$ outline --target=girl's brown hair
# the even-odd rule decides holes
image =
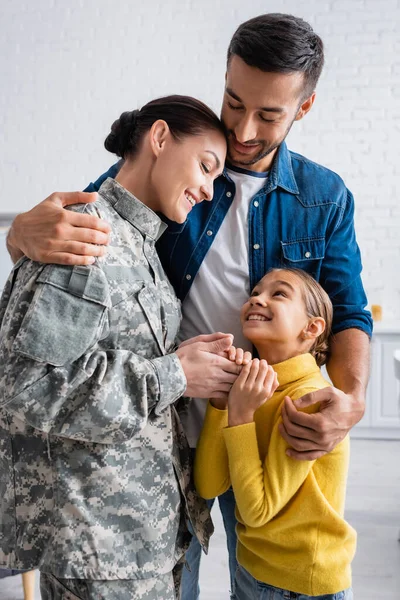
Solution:
[[[309,351],[315,358],[318,366],[322,366],[327,362],[329,355],[329,340],[331,332],[333,313],[333,308],[332,303],[328,295],[319,283],[308,273],[300,269],[288,267],[280,269],[271,269],[271,271],[277,271],[282,270],[292,273],[300,279],[302,283],[302,294],[308,318],[318,317],[322,317],[326,324],[325,329],[316,339],[313,345]]]

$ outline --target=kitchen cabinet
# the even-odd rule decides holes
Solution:
[[[352,431],[352,437],[357,438],[392,439],[400,439],[400,382],[395,378],[394,359],[394,352],[400,348],[400,322],[395,322],[375,322],[371,346],[371,371],[366,400],[366,409],[364,417]]]

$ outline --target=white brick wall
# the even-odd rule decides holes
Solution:
[[[397,144],[400,132],[400,1],[393,0],[282,0],[278,3],[264,0],[205,0],[201,1],[121,0],[1,0],[0,63],[1,67],[0,128],[2,135],[0,173],[2,185],[0,212],[24,211],[55,190],[81,189],[114,161],[101,146],[111,123],[123,111],[165,93],[185,93],[200,97],[218,111],[222,94],[226,51],[230,37],[239,23],[262,12],[277,11],[292,13],[307,19],[322,37],[326,47],[326,66],[319,85],[317,101],[311,113],[293,128],[288,140],[291,148],[337,171],[355,195],[357,231],[364,262],[364,280],[371,302],[383,303],[385,317],[400,318],[400,212],[397,194],[400,177]]]

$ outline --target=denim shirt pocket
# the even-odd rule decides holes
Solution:
[[[23,320],[13,346],[13,351],[35,360],[55,366],[61,366],[75,361],[81,356],[100,338],[108,308],[110,307],[108,283],[102,270],[97,267],[68,267],[48,264],[36,279],[37,287],[30,306]]]
[[[299,240],[293,240],[285,242],[281,241],[282,254],[283,258],[283,266],[301,269],[308,272],[315,277],[319,276],[320,269],[325,255],[325,237],[319,237],[317,238],[303,238]]]

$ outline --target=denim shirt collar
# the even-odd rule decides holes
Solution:
[[[268,192],[280,187],[294,194],[298,194],[299,190],[293,173],[291,157],[289,151],[285,142],[282,142],[275,157],[270,173],[268,181]]]
[[[269,173],[267,182],[261,191],[269,193],[278,187],[280,187],[293,194],[298,194],[299,190],[293,172],[291,158],[289,151],[285,142],[283,141],[279,147]],[[230,182],[231,180],[225,166],[223,174]]]
[[[156,242],[165,230],[167,226],[154,211],[144,204],[116,181],[109,177],[100,187],[99,192],[113,207],[121,216],[141,232],[144,236],[148,236]]]

